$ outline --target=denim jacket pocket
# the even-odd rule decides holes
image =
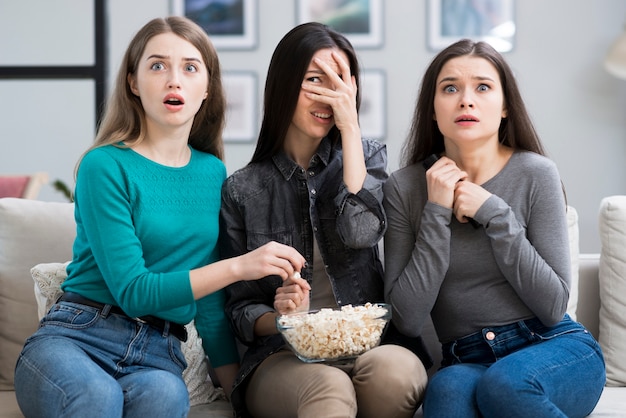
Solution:
[[[251,251],[273,241],[289,246],[293,246],[292,237],[293,233],[290,229],[285,231],[259,232],[248,232],[247,237],[247,249]]]

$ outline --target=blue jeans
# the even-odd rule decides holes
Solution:
[[[26,417],[85,417],[94,418],[125,417],[129,418],[160,417],[167,418],[187,416],[189,409],[189,395],[181,374],[187,365],[180,347],[180,341],[175,337],[150,326],[119,315],[108,313],[108,306],[101,311],[96,308],[69,302],[60,302],[54,305],[42,321],[40,327],[27,341],[18,360],[15,372],[15,391],[19,406]]]
[[[484,328],[482,331],[444,345],[442,367],[432,378],[427,387],[423,408],[425,417],[535,417],[585,417],[592,411],[599,399],[605,383],[605,365],[600,346],[585,328],[565,315],[564,319],[554,327],[545,327],[537,318],[502,326]]]

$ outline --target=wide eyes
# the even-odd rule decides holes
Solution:
[[[459,90],[456,86],[452,85],[448,85],[444,86],[443,91],[446,93],[455,93],[459,91]],[[486,92],[490,90],[489,86],[485,84],[480,84],[476,89],[476,91],[481,92]]]
[[[191,72],[193,73],[198,72],[198,66],[194,63],[185,63],[183,67],[185,72]],[[154,71],[163,71],[166,67],[164,63],[162,62],[155,62],[151,64],[150,69]]]

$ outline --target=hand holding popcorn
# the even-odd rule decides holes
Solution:
[[[295,272],[293,276],[284,280],[283,281],[283,285],[276,290],[274,305],[274,309],[281,315],[297,312],[307,311],[309,308],[309,299],[311,287],[306,280],[302,278],[299,272]]]

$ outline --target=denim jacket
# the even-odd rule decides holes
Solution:
[[[362,189],[355,194],[349,192],[343,182],[343,166],[341,142],[334,144],[326,137],[321,143],[307,170],[300,167],[283,152],[265,161],[248,165],[232,174],[225,182],[222,191],[220,245],[224,257],[237,256],[255,249],[270,241],[275,241],[294,247],[306,258],[307,264],[301,272],[302,277],[312,282],[314,234],[338,305],[383,302],[383,272],[377,245],[386,230],[386,216],[382,206],[383,194],[382,187],[388,176],[386,170],[386,146],[373,140],[362,140],[367,172]],[[284,341],[279,334],[266,337],[254,336],[254,323],[262,315],[273,310],[274,296],[277,288],[283,284],[279,276],[269,276],[255,281],[241,281],[227,287],[226,313],[240,342],[247,346],[232,396],[233,405],[238,416],[246,416],[244,401],[245,380],[264,359],[284,346]]]

